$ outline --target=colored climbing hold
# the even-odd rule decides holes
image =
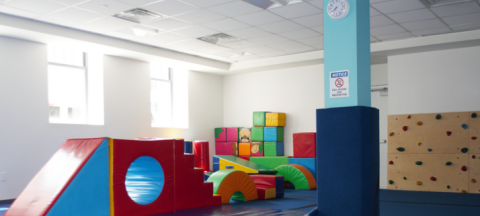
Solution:
[[[466,124],[462,124],[462,128],[465,129],[469,128],[468,127]]]
[[[402,178],[405,180],[407,180],[407,178],[405,177]]]
[[[416,185],[422,185],[422,182],[420,181],[416,181]]]
[[[472,140],[476,140],[478,138],[476,137],[471,137]]]
[[[447,189],[450,189],[451,188],[450,185],[447,185]]]
[[[474,155],[472,155],[472,159],[475,159],[477,157]]]
[[[394,132],[392,132],[388,135],[393,136],[394,136]]]
[[[472,113],[471,117],[474,118],[478,117],[477,116],[477,113]]]
[[[441,119],[443,117],[439,114],[437,114],[436,117],[437,120]]]
[[[411,115],[408,115],[407,119],[411,119]]]
[[[422,143],[423,142],[421,142],[416,143],[418,144],[419,147]]]
[[[407,131],[408,129],[408,127],[407,126],[403,126],[402,129],[403,131]]]
[[[462,148],[461,151],[462,153],[466,153],[470,150],[467,148]]]
[[[432,149],[430,148],[426,149],[430,152],[432,152]]]
[[[405,151],[405,148],[401,147],[398,147],[397,150],[401,152]]]
[[[465,190],[461,190],[461,193],[467,193],[467,191]]]
[[[419,121],[415,124],[418,126],[424,125],[423,124],[423,122]]]
[[[420,161],[416,161],[415,164],[418,165],[422,165],[424,163]]]
[[[389,164],[392,165],[395,163],[393,161],[389,161]]]
[[[469,180],[472,182],[470,183],[476,183],[476,179],[471,178],[473,179]]]
[[[448,163],[447,161],[445,165],[448,166],[452,165],[452,162],[448,161]]]
[[[431,181],[436,181],[438,179],[436,177],[432,176],[430,178]]]
[[[389,180],[389,184],[392,184],[390,185],[394,184],[394,181],[393,180]]]
[[[463,171],[467,171],[467,167],[465,165],[461,167],[462,172]]]
[[[447,133],[447,136],[449,136],[453,133],[450,131],[445,132]]]

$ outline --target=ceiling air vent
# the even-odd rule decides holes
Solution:
[[[303,2],[303,0],[243,0],[243,1],[264,9],[270,9],[283,6],[289,5],[297,3]]]
[[[435,7],[447,5],[466,2],[474,1],[472,0],[420,0],[425,6],[430,8]]]
[[[214,44],[221,44],[238,41],[241,40],[241,39],[228,35],[224,33],[218,33],[216,34],[202,37],[196,38],[199,40]]]
[[[134,8],[114,15],[112,16],[119,18],[133,22],[138,23],[145,23],[152,22],[152,21],[164,18],[164,16],[154,12],[145,9],[139,8]]]

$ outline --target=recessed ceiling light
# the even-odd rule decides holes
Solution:
[[[137,23],[147,23],[162,19],[166,17],[162,15],[142,8],[134,8],[114,15],[112,16],[122,19]]]
[[[302,2],[305,0],[243,0],[243,1],[254,5],[263,9],[270,9],[283,6],[289,5]]]
[[[242,39],[240,39],[224,33],[219,33],[215,34],[202,37],[196,38],[199,40],[214,44],[221,44],[238,41],[240,40]]]
[[[136,36],[143,37],[149,35],[153,35],[158,33],[158,30],[142,26],[136,26],[132,27],[133,32]]]
[[[102,8],[108,8],[110,6],[106,5],[101,5]]]
[[[435,7],[448,5],[453,4],[461,3],[466,2],[470,2],[474,0],[420,0],[425,6],[430,8]]]

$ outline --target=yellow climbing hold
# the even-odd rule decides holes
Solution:
[[[392,132],[388,135],[393,136],[394,134],[394,132]]]
[[[423,124],[423,122],[419,121],[415,124],[418,126],[422,126]]]
[[[422,185],[422,182],[421,181],[416,181],[416,185],[420,185],[418,186]]]
[[[472,182],[470,183],[476,183],[476,179],[471,178],[473,179],[469,180]]]
[[[416,143],[418,144],[419,147],[422,143],[423,142],[421,142]]]
[[[467,191],[465,190],[461,190],[461,193],[467,193]]]

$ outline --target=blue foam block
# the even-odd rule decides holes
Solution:
[[[214,156],[213,157],[213,163],[212,168],[214,172],[219,171],[220,163],[219,158]]]
[[[47,214],[47,216],[62,216],[69,215],[74,216],[97,215],[110,215],[109,182],[109,160],[108,139],[105,139],[92,155],[58,199]]]
[[[193,149],[192,145],[193,147],[192,141],[184,141],[184,153],[188,153],[191,154],[193,153]]]
[[[336,216],[340,215],[357,216],[377,216],[379,204],[378,194],[379,176],[379,113],[378,109],[368,107],[356,106],[354,107],[348,107],[324,109],[318,109],[316,113],[317,131],[317,162],[316,167],[318,168],[317,177],[317,185],[321,185],[317,188],[318,198],[318,207],[319,215],[326,216]],[[322,178],[322,176],[328,176],[328,178]],[[348,203],[348,208],[344,207]]]
[[[278,142],[276,143],[277,151],[277,156],[284,156],[284,142]]]
[[[279,128],[282,130],[283,130],[283,127],[264,127],[264,141],[271,142],[284,141],[283,138],[283,136],[281,137],[278,136],[279,130],[278,132]]]
[[[315,162],[316,158],[289,158],[289,164],[295,164],[303,166],[306,168],[314,175],[314,176],[316,180],[316,169]]]

